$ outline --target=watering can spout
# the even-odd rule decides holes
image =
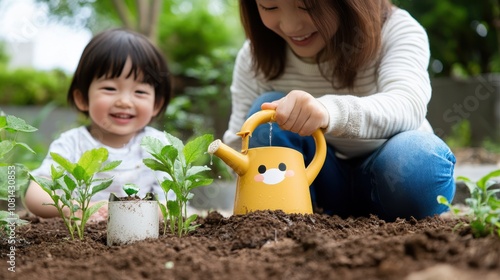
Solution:
[[[243,176],[247,172],[249,164],[247,156],[239,153],[227,145],[223,143],[219,138],[210,144],[208,148],[208,153],[215,155],[225,162],[231,169],[240,176]]]

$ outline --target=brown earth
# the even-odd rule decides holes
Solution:
[[[306,215],[286,214],[280,211],[264,211],[238,216],[224,217],[217,212],[212,212],[196,221],[201,224],[197,230],[182,238],[167,234],[153,240],[140,241],[129,245],[106,247],[106,222],[87,224],[85,241],[69,240],[67,231],[60,219],[42,219],[26,216],[31,224],[16,229],[15,244],[9,244],[9,239],[3,236],[1,243],[0,279],[34,279],[38,280],[77,279],[241,279],[404,279],[500,279],[500,237],[474,238],[466,226],[453,230],[460,220],[435,217],[419,220],[398,220],[394,222],[385,222],[375,217],[342,219],[338,217],[318,214]],[[11,266],[12,252],[15,252],[15,273],[8,270]]]
[[[84,241],[70,240],[61,220],[31,218],[31,224],[17,229],[15,248],[15,272],[8,271],[10,246],[5,238],[1,244],[2,257],[0,279],[73,279],[306,279],[500,279],[500,239],[497,235],[478,239],[472,237],[466,226],[452,231],[458,221],[435,217],[422,220],[398,220],[394,222],[385,222],[375,217],[342,219],[338,217],[316,214],[309,215],[287,214],[280,211],[263,211],[241,216],[224,217],[216,211],[197,221],[202,225],[194,232],[181,238],[169,234],[160,236],[157,240],[140,241],[129,245],[106,247],[106,222],[88,224]]]

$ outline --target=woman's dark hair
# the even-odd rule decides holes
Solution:
[[[390,0],[303,0],[304,4],[308,11],[319,33],[326,42],[326,46],[316,58],[318,63],[322,61],[331,61],[336,63],[327,69],[321,69],[323,77],[331,81],[334,88],[353,87],[357,73],[374,60],[380,51],[381,43],[381,31],[385,20],[389,17],[392,5]],[[245,33],[251,44],[255,70],[262,72],[268,80],[276,79],[283,74],[286,58],[286,42],[278,35],[265,26],[260,17],[256,1],[240,0],[240,16]],[[331,18],[337,18],[339,22],[338,30],[333,37],[329,38],[327,34],[332,34]],[[334,80],[339,84],[334,84]]]
[[[127,76],[134,75],[134,79],[141,77],[142,82],[152,85],[155,90],[155,104],[156,108],[161,105],[160,110],[157,117],[162,117],[172,96],[170,75],[166,61],[162,54],[158,50],[146,37],[138,33],[123,29],[111,29],[98,34],[88,43],[83,52],[76,70],[70,87],[67,96],[68,103],[78,109],[75,103],[74,94],[75,90],[79,90],[87,105],[89,101],[89,87],[93,80],[100,77],[115,78],[120,76],[124,68],[127,59],[130,58],[133,66]],[[88,111],[83,113],[88,115]]]

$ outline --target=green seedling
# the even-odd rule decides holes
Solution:
[[[129,184],[125,184],[122,188],[127,195],[128,197],[137,196],[137,194],[139,191],[140,190],[138,186],[134,184],[130,183]]]
[[[83,239],[85,226],[91,215],[98,211],[98,209],[106,203],[105,201],[99,202],[92,205],[90,203],[92,197],[97,193],[106,189],[111,185],[113,178],[108,178],[98,179],[93,177],[98,173],[112,170],[119,165],[121,161],[106,162],[108,158],[108,150],[104,148],[99,148],[86,151],[81,157],[77,163],[73,163],[56,153],[50,153],[53,159],[59,166],[52,165],[51,170],[51,180],[46,178],[30,175],[31,179],[40,185],[44,191],[48,193],[52,199],[54,203],[47,204],[56,207],[68,230],[73,240],[76,232],[81,241]]]
[[[209,144],[213,141],[213,136],[206,134],[198,137],[184,145],[181,140],[170,134],[165,132],[166,137],[170,144],[165,145],[160,140],[153,137],[144,137],[141,144],[153,158],[143,159],[144,164],[152,170],[164,172],[168,175],[163,178],[160,183],[166,198],[169,191],[172,190],[176,196],[175,200],[166,200],[165,204],[159,203],[162,214],[165,222],[164,235],[168,224],[172,233],[176,234],[180,237],[189,232],[194,230],[198,225],[192,225],[198,216],[195,213],[187,218],[187,203],[195,195],[190,191],[198,187],[211,184],[213,180],[207,177],[204,172],[211,169],[207,166],[194,165],[204,156]]]
[[[497,234],[500,238],[500,201],[497,196],[500,189],[491,189],[491,186],[495,184],[490,178],[499,177],[500,175],[500,170],[496,170],[486,175],[476,182],[471,181],[470,179],[462,176],[457,177],[457,180],[464,181],[468,188],[471,196],[465,200],[466,203],[469,208],[468,210],[461,210],[460,208],[453,205],[443,196],[437,196],[438,203],[448,206],[453,214],[459,217],[465,217],[471,229],[471,231],[475,237],[483,237],[492,234]],[[462,223],[459,226],[467,225]]]
[[[17,226],[27,224],[27,221],[20,219],[15,212],[16,198],[22,197],[28,184],[28,170],[23,164],[6,164],[5,158],[11,153],[16,146],[21,147],[33,153],[35,153],[27,144],[15,141],[15,135],[21,132],[28,133],[36,131],[36,128],[26,123],[24,120],[11,115],[4,115],[0,110],[0,199],[7,202],[8,211],[0,210],[0,233],[9,234],[14,229],[13,224]]]

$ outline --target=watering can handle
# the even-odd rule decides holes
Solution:
[[[250,136],[257,126],[266,123],[271,122],[275,122],[275,110],[264,110],[257,112],[248,118],[243,125],[240,132],[236,134],[242,137],[242,153],[246,154],[248,150],[249,140]],[[322,130],[318,129],[311,135],[314,139],[316,147],[316,152],[314,158],[306,169],[307,177],[310,185],[321,169],[323,165],[326,158],[326,141]]]

